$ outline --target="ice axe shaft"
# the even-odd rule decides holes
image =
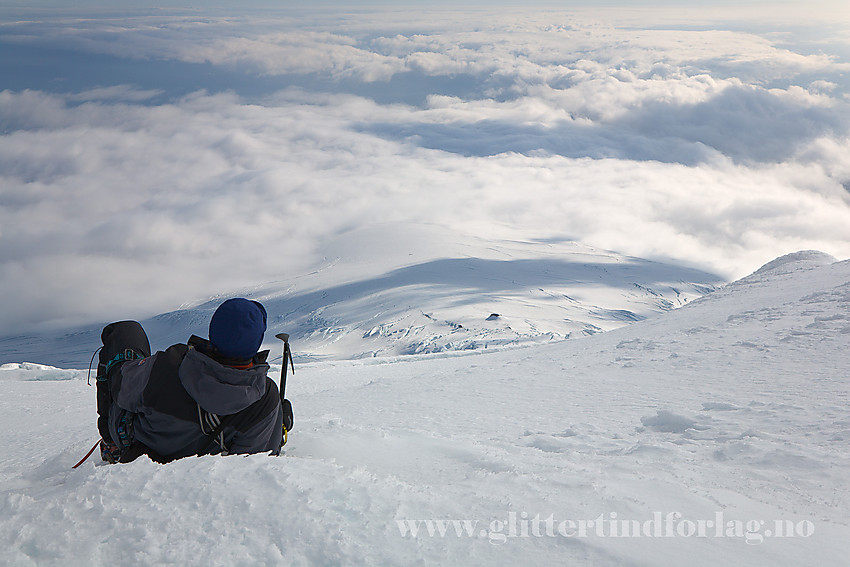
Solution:
[[[283,352],[281,372],[280,385],[279,389],[280,393],[281,408],[283,412],[283,435],[281,443],[281,447],[287,443],[288,437],[288,433],[293,427],[292,407],[289,401],[285,399],[285,393],[287,373],[287,362],[292,370],[293,375],[295,372],[294,365],[291,351],[289,343],[289,334],[285,333],[274,335],[283,342]]]
[[[291,350],[289,344],[289,339],[290,335],[287,333],[279,333],[274,336],[283,342],[283,353],[281,373],[280,384],[280,396],[282,403],[285,397],[285,392],[287,373],[287,362],[292,370],[293,375],[295,372]]]

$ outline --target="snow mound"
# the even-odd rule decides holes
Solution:
[[[646,416],[641,418],[641,423],[646,427],[658,432],[683,433],[690,429],[697,430],[707,429],[705,426],[698,425],[696,420],[676,414],[668,410],[658,410],[656,416]]]
[[[8,363],[0,366],[0,380],[51,381],[85,379],[87,371],[75,370],[68,370],[46,365],[26,362],[22,363]]]
[[[767,263],[753,273],[753,275],[763,275],[770,272],[777,273],[785,273],[796,270],[805,269],[809,269],[834,263],[838,260],[830,255],[820,251],[814,250],[805,250],[784,255]]]

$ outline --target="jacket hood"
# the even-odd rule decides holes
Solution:
[[[178,373],[180,381],[187,392],[205,411],[219,415],[228,415],[238,412],[260,399],[265,393],[269,366],[263,361],[256,361],[255,365],[248,369],[238,369],[223,365],[195,348],[190,348],[179,367]]]

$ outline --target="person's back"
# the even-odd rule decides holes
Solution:
[[[158,462],[165,462],[191,455],[241,453],[279,452],[284,434],[284,415],[277,385],[268,376],[267,351],[258,353],[266,327],[266,312],[260,303],[239,298],[226,301],[217,309],[210,323],[210,341],[193,335],[186,344],[174,345],[151,356],[147,339],[140,325],[132,320],[114,323],[105,328],[98,372],[98,426],[102,437],[101,454],[107,462],[128,462],[145,453]]]

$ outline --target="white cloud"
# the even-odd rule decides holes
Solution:
[[[78,94],[0,91],[0,294],[7,299],[0,334],[72,321],[152,314],[198,298],[299,273],[324,257],[324,244],[351,227],[386,221],[425,223],[486,237],[526,239],[568,237],[631,255],[672,259],[731,277],[743,275],[782,253],[814,247],[839,257],[850,257],[850,136],[843,63],[823,55],[796,53],[760,36],[741,32],[634,30],[568,13],[488,16],[473,23],[467,12],[412,23],[393,12],[319,21],[290,16],[267,20],[175,17],[118,21],[53,22],[51,43],[103,53],[125,53],[247,67],[267,73],[308,73],[392,99],[403,75],[422,99],[422,105],[380,103],[361,96],[293,87],[264,97],[200,91],[167,104],[151,104],[168,86],[93,85]],[[21,44],[42,36],[34,27],[20,25],[11,39]],[[468,79],[439,93],[437,77]],[[796,87],[799,73],[809,78]]]
[[[5,41],[62,47],[140,59],[172,59],[194,63],[241,66],[272,75],[320,73],[337,78],[353,77],[365,81],[384,81],[401,72],[418,71],[434,76],[462,73],[483,77],[491,76],[540,82],[571,78],[574,70],[590,64],[595,74],[648,74],[665,65],[696,71],[733,73],[746,81],[766,82],[792,72],[847,71],[850,67],[820,53],[798,53],[783,47],[787,34],[761,34],[712,28],[744,14],[750,23],[765,26],[765,7],[753,13],[724,9],[589,9],[578,6],[571,9],[482,9],[427,10],[412,18],[410,9],[357,12],[345,10],[273,11],[267,16],[138,16],[131,19],[89,19],[28,22],[10,25],[3,35]],[[786,24],[800,25],[807,20],[788,17]]]

